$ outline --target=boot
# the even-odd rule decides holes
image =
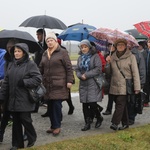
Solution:
[[[101,126],[103,119],[103,117],[101,115],[98,119],[97,117],[97,120],[95,124],[95,128],[99,128]]]
[[[97,120],[95,124],[95,128],[99,128],[101,126],[103,119],[102,115],[101,117],[101,111],[104,109],[100,106],[98,104],[96,110],[95,108],[96,116]]]
[[[90,129],[91,128],[90,123],[90,118],[87,118],[85,124],[85,126],[80,130],[82,131],[86,131]]]

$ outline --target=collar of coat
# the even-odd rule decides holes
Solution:
[[[123,54],[120,58],[117,57],[116,52],[116,50],[111,57],[112,57],[112,59],[116,60],[125,59],[131,55],[132,55],[131,51],[127,49],[125,53],[124,52],[124,56]]]
[[[58,47],[53,51],[55,52],[59,52],[61,49],[60,45],[58,45]],[[47,49],[43,54],[43,56],[47,55]]]

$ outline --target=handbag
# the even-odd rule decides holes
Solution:
[[[145,101],[147,93],[146,95],[145,91],[144,93],[142,89],[141,92],[138,94],[134,96],[136,96],[135,99],[135,104],[134,109],[135,107],[135,112],[139,114],[142,114],[144,105],[144,101]]]
[[[30,102],[35,103],[39,102],[41,99],[46,93],[46,89],[43,84],[44,83],[40,83],[37,87],[31,88],[27,88],[27,89],[29,93],[29,98]],[[28,64],[26,64],[24,70],[22,78],[24,77],[25,71],[27,67]]]
[[[126,78],[119,66],[116,60],[116,64],[120,72],[125,79],[126,83],[126,90],[127,94],[134,94],[134,88],[133,79],[126,79]]]
[[[96,83],[100,89],[101,90],[103,88],[105,88],[109,86],[109,85],[105,77],[105,74],[103,73],[99,75],[94,77],[94,79]]]
[[[28,89],[30,100],[32,103],[36,103],[41,100],[41,99],[46,93],[46,89],[42,83],[35,88],[28,88]]]

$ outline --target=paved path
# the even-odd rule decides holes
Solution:
[[[92,125],[91,130],[89,130],[85,132],[81,131],[81,128],[84,124],[82,110],[81,105],[79,101],[78,93],[76,94],[72,94],[73,103],[75,107],[75,111],[74,111],[73,115],[68,115],[68,106],[66,102],[63,102],[63,116],[62,127],[61,132],[59,136],[55,137],[54,138],[52,134],[48,134],[45,132],[49,127],[49,122],[50,124],[49,118],[43,118],[42,119],[41,114],[44,114],[46,110],[44,106],[40,107],[39,112],[34,114],[32,114],[33,122],[37,132],[38,137],[35,146],[40,145],[44,145],[44,144],[62,140],[67,139],[75,138],[88,135],[100,134],[104,133],[113,132],[109,127],[111,123],[110,122],[112,115],[104,116],[104,120],[101,127],[97,129],[94,128],[95,121]],[[139,115],[137,116],[135,125],[131,126],[132,127],[140,126],[146,124],[150,123],[150,107],[146,107],[148,108],[144,108],[144,111],[142,115]],[[4,139],[4,141],[1,145],[0,143],[0,150],[9,150],[11,146],[11,127],[7,127]],[[103,109],[104,112],[106,107],[107,101],[107,96],[105,96],[105,97],[101,103],[99,103],[100,105],[104,107],[104,111]]]

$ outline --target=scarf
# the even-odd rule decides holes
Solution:
[[[119,59],[122,55],[124,55],[126,51],[126,50],[125,48],[125,50],[120,52],[118,51],[116,51],[116,54]]]
[[[82,61],[81,62],[81,66],[80,66],[82,70],[87,71],[89,70],[90,62],[91,56],[93,56],[89,53],[85,54],[83,54],[81,55]]]

